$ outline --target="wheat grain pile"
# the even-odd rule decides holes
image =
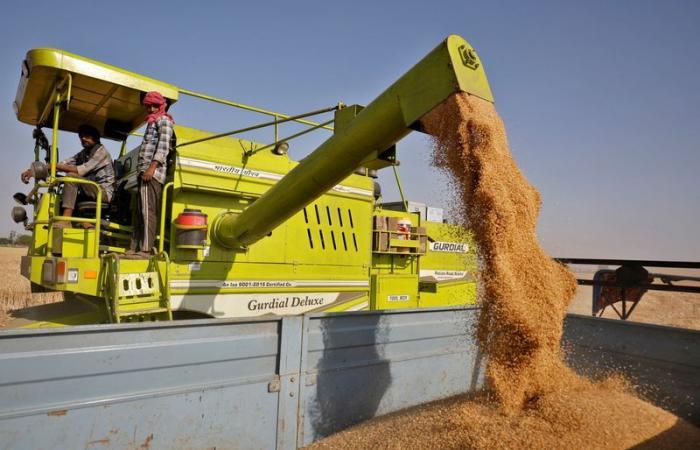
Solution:
[[[479,287],[482,310],[476,337],[488,360],[485,390],[475,396],[449,399],[401,412],[360,425],[314,444],[312,448],[423,448],[427,449],[562,448],[700,448],[700,430],[669,413],[637,398],[623,380],[611,379],[595,383],[576,374],[563,363],[560,344],[564,317],[576,288],[575,278],[566,268],[549,258],[539,246],[536,234],[536,224],[540,206],[540,196],[519,170],[510,154],[503,124],[491,103],[465,93],[454,95],[422,119],[423,127],[435,137],[434,164],[451,175],[465,224],[473,230],[480,257]]]

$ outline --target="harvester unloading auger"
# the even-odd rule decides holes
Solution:
[[[172,319],[174,310],[183,316],[237,317],[267,314],[294,314],[309,311],[409,308],[473,303],[475,298],[475,256],[466,236],[457,227],[444,223],[441,210],[405,201],[384,205],[374,176],[375,170],[398,165],[394,144],[413,129],[420,129],[420,118],[455,92],[465,92],[493,102],[482,63],[469,43],[453,34],[366,107],[340,105],[323,111],[335,110],[333,135],[298,164],[288,159],[285,140],[278,137],[278,125],[293,121],[311,126],[310,130],[329,127],[304,119],[314,113],[289,116],[206,96],[54,49],[39,49],[28,52],[15,104],[18,119],[39,129],[53,123],[52,144],[35,146],[35,172],[41,172],[40,151],[45,149],[48,163],[33,192],[34,217],[26,226],[33,234],[33,244],[22,263],[22,273],[31,280],[33,289],[65,291],[69,302],[34,308],[18,314],[17,326],[34,326]],[[127,260],[122,257],[133,229],[131,213],[136,176],[136,149],[126,153],[126,138],[143,124],[141,97],[148,90],[159,90],[172,105],[181,93],[274,116],[274,121],[228,133],[212,134],[176,125],[178,140],[176,159],[164,188],[157,248],[148,260]],[[67,220],[92,224],[94,228],[54,228],[52,223],[68,219],[60,216],[60,187],[73,178],[56,176],[58,130],[75,132],[82,122],[96,127],[104,136],[122,142],[122,153],[117,163],[117,194],[111,205],[91,204],[76,207],[84,214]],[[228,136],[267,125],[275,126],[275,140],[268,146]],[[21,211],[14,211],[15,220],[27,222]]]
[[[463,91],[493,102],[493,97],[482,66],[471,46],[461,38],[453,35],[447,39],[364,109],[350,108],[347,113],[357,112],[355,116],[343,121],[343,126],[332,136],[265,194],[239,215],[224,215],[217,219],[214,226],[215,236],[222,244],[233,248],[254,243],[269,233],[278,225],[352,173],[355,168],[369,164],[410,132],[411,128],[417,128],[421,117],[454,93]]]

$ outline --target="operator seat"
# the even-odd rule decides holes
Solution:
[[[76,203],[76,217],[94,218],[96,216],[97,202],[95,201],[80,201]],[[111,209],[111,204],[103,202],[101,206],[101,220],[109,220]]]
[[[75,207],[76,216],[87,218],[95,218],[97,206],[97,202],[89,200],[78,200]],[[103,200],[101,207],[101,221],[109,221],[111,212],[116,209],[113,205],[117,203],[115,201],[117,196],[116,188],[111,202],[106,202]],[[115,179],[119,180],[123,173],[123,168],[117,159],[113,163]]]

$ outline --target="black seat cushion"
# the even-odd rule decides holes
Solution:
[[[96,210],[97,202],[93,201],[81,201],[76,204],[76,209],[81,212],[86,211],[84,212],[92,211]],[[109,209],[111,204],[103,202],[100,208],[104,211]]]

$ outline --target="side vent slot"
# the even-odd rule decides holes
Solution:
[[[321,205],[314,203],[312,211],[310,204],[303,209],[303,213],[304,221],[307,226],[307,236],[310,249],[330,250],[332,245],[333,251],[352,251],[359,252],[359,249],[352,210],[349,208]],[[318,229],[318,234],[316,237],[316,229]]]
[[[337,208],[337,210],[339,222],[340,227],[342,228],[343,226],[342,212],[340,208]]]
[[[307,229],[307,233],[310,247],[312,249],[314,248],[312,234],[310,229]]]
[[[332,226],[332,219],[330,209],[327,205],[326,208],[326,209],[328,221],[329,226]]]

